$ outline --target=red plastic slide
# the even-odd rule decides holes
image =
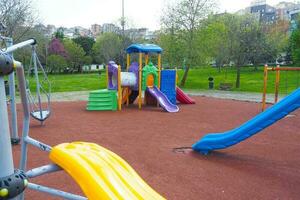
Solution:
[[[183,90],[181,90],[178,86],[176,89],[176,98],[180,103],[185,104],[195,104],[195,100],[194,100],[191,98],[186,94],[185,94]]]

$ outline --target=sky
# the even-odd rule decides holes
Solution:
[[[60,26],[67,27],[81,26],[89,29],[91,24],[115,23],[116,24],[120,18],[122,13],[122,0],[34,0],[34,6],[38,11],[38,15],[41,22],[45,24],[52,24],[58,27]],[[175,0],[124,0],[125,4],[125,15],[129,27],[133,27],[137,28],[141,27],[145,27],[151,30],[157,30],[160,26],[160,18],[163,14],[163,11],[169,2]],[[217,11],[220,12],[234,12],[249,6],[252,0],[219,0]],[[284,0],[267,0],[267,4],[274,5]]]

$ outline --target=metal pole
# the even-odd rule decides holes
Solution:
[[[15,87],[15,73],[11,73],[9,76],[9,87],[10,103],[11,121],[11,125],[12,131],[11,142],[14,146],[15,145],[19,144],[20,140],[18,134],[17,115],[16,107],[16,103],[15,96],[16,98]],[[6,44],[7,47],[11,47],[13,44],[13,39],[11,38],[5,38]],[[13,53],[9,53],[13,58]]]
[[[275,101],[273,102],[277,103],[278,101],[279,88],[280,80],[280,70],[276,70],[276,74],[275,85]],[[277,64],[276,68],[280,68],[279,64],[278,66]]]
[[[125,65],[124,63],[125,47],[125,18],[124,14],[125,16],[124,12],[125,14],[124,4],[124,0],[122,0],[122,18],[121,22],[122,30],[122,38],[123,42],[122,40],[123,45],[121,59],[121,64],[124,68]]]
[[[36,46],[32,46],[33,61],[34,67],[35,76],[36,82],[36,94],[38,99],[38,103],[40,115],[40,118],[43,119],[42,101],[41,99],[40,90],[40,84],[38,75],[37,60],[36,50]],[[43,125],[43,121],[41,121],[41,125]]]
[[[73,200],[89,200],[85,197],[84,197],[77,195],[62,191],[58,190],[48,187],[32,183],[29,183],[28,186],[30,189],[45,193],[50,194],[50,195],[60,197],[64,199]]]
[[[19,62],[15,62],[17,69],[16,67],[16,72],[18,80],[19,86],[20,96],[22,104],[23,110],[23,123],[21,152],[20,169],[24,171],[26,170],[27,157],[27,153],[28,149],[27,143],[25,140],[25,138],[27,138],[29,133],[30,115],[29,110],[29,106],[28,99],[26,93],[26,84],[24,70],[22,64]]]
[[[13,174],[14,172],[14,166],[13,161],[12,148],[10,142],[10,136],[9,125],[7,108],[5,90],[4,77],[0,75],[0,120],[1,124],[0,129],[0,158],[1,162],[0,167],[0,178],[8,176]]]
[[[10,53],[15,51],[19,49],[27,46],[36,44],[36,40],[32,39],[29,39],[29,40],[19,43],[9,47],[5,50],[3,50],[7,53]]]
[[[264,111],[266,107],[266,97],[267,87],[268,71],[268,65],[265,65],[264,70],[264,81],[263,90],[262,105],[262,111]]]
[[[124,12],[125,14],[124,7],[124,0],[122,0],[122,23],[121,21],[122,25],[121,23],[122,27],[123,40],[124,40],[125,32],[125,18],[124,14],[125,16]]]

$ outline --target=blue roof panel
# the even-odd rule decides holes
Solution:
[[[129,46],[126,50],[126,52],[130,54],[133,53],[162,53],[163,49],[157,45],[153,44],[133,44]]]

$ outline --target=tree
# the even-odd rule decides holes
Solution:
[[[184,56],[184,44],[183,42],[178,35],[175,34],[171,32],[172,33],[160,33],[158,39],[158,43],[164,50],[164,62],[166,62],[170,67],[173,66],[180,66],[183,64]]]
[[[55,33],[54,32],[54,37],[58,39],[62,42],[63,41],[65,37],[64,32],[64,28],[63,27],[59,27]]]
[[[261,62],[265,62],[270,59],[270,47],[267,42],[266,35],[263,31],[262,27],[259,22],[254,16],[250,15],[245,15],[225,14],[218,17],[219,22],[214,22],[214,28],[218,28],[218,30],[222,32],[216,33],[211,32],[218,32],[215,30],[210,32],[213,38],[212,38],[217,44],[213,45],[213,48],[215,48],[215,53],[213,54],[218,62],[221,62],[221,64],[229,63],[231,60],[235,65],[237,70],[235,87],[239,89],[240,85],[241,67],[250,63],[255,64],[255,65]]]
[[[68,56],[68,54],[64,47],[64,46],[58,38],[53,38],[49,44],[48,49],[49,54],[59,55],[65,58],[69,57]]]
[[[197,44],[204,46],[203,51],[207,57],[208,61],[215,61],[220,73],[222,67],[226,64],[230,64],[230,49],[229,32],[229,28],[226,22],[228,21],[228,16],[229,15],[226,14],[222,15],[213,15],[208,17],[203,26],[199,31],[199,33],[197,36]]]
[[[120,61],[122,50],[122,41],[119,35],[118,35],[114,33],[105,33],[97,38],[96,42],[93,48],[93,55],[96,62],[101,63],[106,63],[111,60],[115,60],[118,63],[120,63]]]
[[[63,43],[68,55],[68,62],[69,66],[74,70],[72,71],[76,71],[80,73],[82,72],[82,66],[85,64],[91,64],[89,63],[84,63],[91,60],[90,59],[86,57],[83,48],[71,40],[69,39],[65,39],[63,42]]]
[[[59,55],[51,55],[48,57],[47,68],[46,67],[47,71],[47,72],[51,73],[55,73],[56,72],[60,73],[67,67],[67,63],[64,57],[63,57]]]
[[[236,88],[240,88],[241,67],[249,63],[251,50],[255,45],[254,43],[255,41],[253,37],[250,37],[255,35],[256,27],[258,24],[258,22],[253,16],[249,15],[240,16],[236,15],[232,15],[232,20],[230,20],[230,31],[231,55],[231,60],[233,60],[235,64],[237,69],[236,80]]]
[[[290,45],[291,53],[294,65],[295,64],[300,64],[300,18],[298,18],[295,22],[295,26],[290,38]]]
[[[35,38],[36,42],[37,40],[36,51],[38,56],[41,63],[44,65],[46,64],[48,53],[48,47],[49,41],[50,39],[48,38],[43,30],[39,28],[39,25],[36,25],[25,33],[20,39],[22,41],[26,40],[29,38]],[[22,61],[22,62],[25,66],[29,64],[30,63],[31,53],[31,49],[29,46],[28,48],[24,48],[20,49],[19,50],[14,52],[14,57],[18,60]]]
[[[5,35],[13,38],[15,42],[19,42],[20,38],[27,32],[29,31],[36,20],[37,18],[34,14],[34,12],[32,6],[32,1],[30,0],[1,0],[0,3],[0,20],[5,24],[7,28],[4,34]]]
[[[215,6],[215,1],[203,0],[180,0],[180,1],[167,9],[166,13],[162,19],[162,23],[165,29],[170,30],[175,30],[185,42],[185,50],[186,50],[185,54],[187,62],[187,65],[180,85],[184,87],[188,74],[189,70],[191,66],[196,64],[198,60],[199,51],[198,47],[195,42],[196,38],[196,32],[201,25],[203,21],[213,10],[214,4]]]
[[[200,41],[206,46],[207,54],[211,56],[216,62],[219,68],[223,65],[232,62],[234,63],[237,69],[236,84],[236,88],[240,88],[241,67],[250,63],[256,66],[260,63],[266,63],[270,60],[275,60],[278,54],[277,46],[272,44],[271,40],[268,40],[267,32],[264,28],[254,16],[250,15],[221,14],[209,17],[206,24],[201,28]]]
[[[89,37],[80,36],[73,39],[73,41],[77,44],[81,46],[85,52],[86,55],[92,55],[92,50],[94,43],[95,45],[95,40],[93,38]]]
[[[267,27],[266,31],[266,39],[268,46],[270,50],[268,53],[273,57],[279,58],[283,56],[282,54],[285,54],[285,58],[281,59],[286,60],[289,53],[289,38],[290,36],[289,31],[290,25],[289,21],[283,20],[281,20],[276,23],[272,25]]]

